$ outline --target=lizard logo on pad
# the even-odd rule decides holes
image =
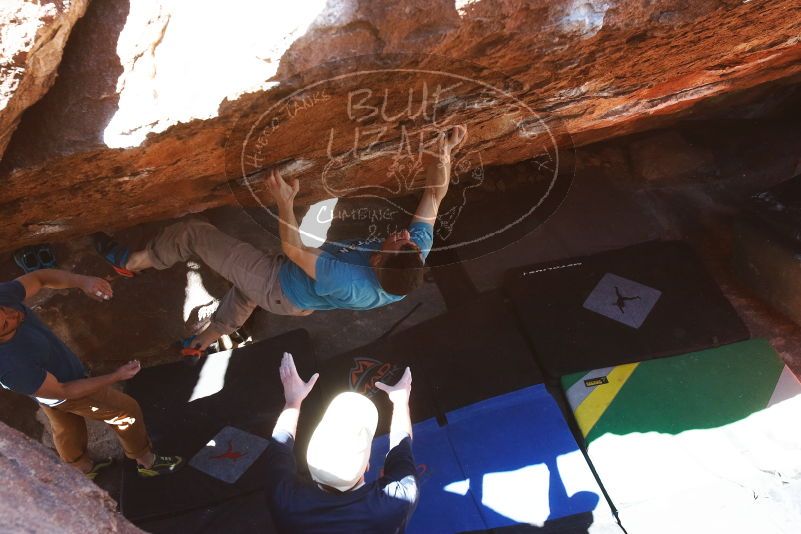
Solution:
[[[379,381],[391,383],[399,379],[404,370],[401,366],[367,357],[357,357],[353,359],[353,366],[349,371],[349,385],[351,390],[369,397],[373,396],[377,390],[375,383]]]

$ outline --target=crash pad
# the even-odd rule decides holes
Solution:
[[[134,522],[177,514],[188,510],[204,508],[262,488],[263,457],[260,453],[284,404],[283,391],[278,372],[279,364],[284,352],[292,353],[301,376],[307,379],[314,371],[314,357],[306,330],[297,330],[235,349],[206,356],[194,366],[179,362],[145,368],[126,384],[126,392],[140,402],[147,428],[156,451],[163,454],[182,455],[189,464],[175,474],[148,479],[138,477],[133,461],[125,464],[120,503],[123,514]],[[199,470],[197,461],[204,455],[220,466],[229,463],[232,470],[223,470],[215,475],[212,469]],[[238,473],[235,467],[240,463],[249,463],[248,468]]]
[[[511,299],[538,361],[548,376],[555,378],[578,371],[634,362],[713,347],[750,338],[749,332],[689,245],[681,242],[663,242],[655,241],[593,255],[513,269],[507,273],[503,289]]]
[[[720,532],[760,532],[783,533],[797,532],[801,522],[800,494],[801,480],[801,434],[797,422],[801,414],[801,385],[765,340],[753,340],[667,358],[623,364],[564,376],[561,382],[587,445],[589,458],[610,498],[619,511],[621,523],[629,533]]]
[[[475,301],[408,328],[390,337],[320,362],[320,377],[318,385],[324,405],[341,391],[356,391],[367,395],[377,404],[380,413],[378,434],[387,433],[391,407],[385,394],[375,387],[375,382],[380,380],[394,385],[408,365],[412,371],[414,392],[410,406],[414,423],[434,417],[442,418],[445,412],[544,381],[534,362],[526,341],[518,329],[516,319],[498,292],[480,295]]]
[[[414,425],[413,448],[418,471],[420,500],[407,528],[408,533],[491,532],[506,528],[523,528],[561,534],[584,532],[621,534],[620,529],[605,498],[557,405],[542,383],[484,400],[447,413],[444,426],[432,418]],[[379,476],[381,460],[388,452],[388,437],[384,435],[374,439],[368,482]]]

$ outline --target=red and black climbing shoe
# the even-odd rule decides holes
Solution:
[[[94,233],[92,237],[96,251],[108,262],[117,273],[121,276],[130,278],[136,275],[135,273],[125,268],[130,255],[130,251],[128,247],[121,244],[105,233]]]
[[[206,349],[200,349],[198,344],[195,341],[196,337],[194,335],[181,340],[176,344],[182,357],[183,361],[189,364],[196,364],[200,359],[202,357],[212,353],[219,352],[219,346],[218,342],[211,343]]]
[[[179,456],[163,456],[156,454],[153,464],[149,467],[138,465],[137,469],[139,477],[148,478],[174,473],[179,470],[184,464],[183,458]]]
[[[209,344],[206,349],[200,349],[200,345],[196,341],[196,336],[190,336],[179,341],[174,345],[178,350],[184,362],[193,365],[199,361],[202,357],[219,352],[230,350],[242,347],[252,342],[252,337],[237,330],[230,334],[221,335],[219,339]]]

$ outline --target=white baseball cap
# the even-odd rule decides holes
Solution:
[[[363,395],[352,392],[346,392],[338,395],[332,400],[310,440],[307,452],[307,463],[312,479],[321,484],[343,491],[347,491],[356,485],[366,470],[370,455],[372,442],[378,422],[378,412],[373,402]]]

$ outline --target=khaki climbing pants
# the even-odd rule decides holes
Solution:
[[[135,399],[111,387],[105,387],[86,397],[67,400],[54,407],[40,406],[48,418],[52,428],[54,444],[60,457],[67,463],[73,463],[82,459],[87,453],[87,430],[85,419],[101,420],[110,425],[116,434],[127,458],[136,459],[152,451],[151,444],[146,431],[141,408]]]
[[[166,269],[178,262],[185,262],[193,258],[199,259],[234,285],[223,298],[211,319],[211,327],[224,334],[228,334],[241,327],[257,306],[275,314],[296,316],[307,315],[312,311],[299,309],[286,298],[280,285],[278,274],[285,259],[283,255],[268,254],[248,244],[225,234],[210,223],[196,219],[190,219],[165,227],[146,247],[151,261],[156,269]]]

